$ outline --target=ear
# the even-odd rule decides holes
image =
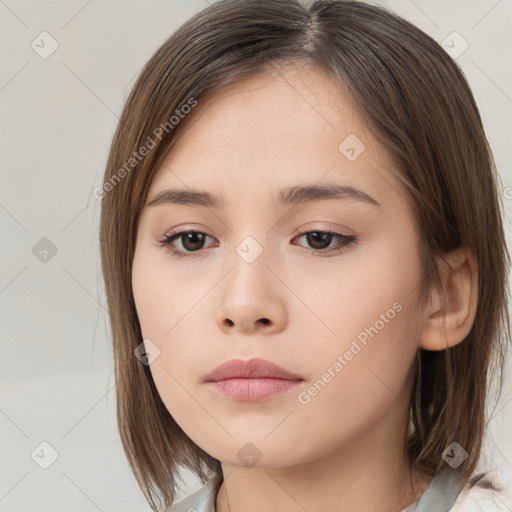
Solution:
[[[444,255],[436,261],[439,271],[442,289],[431,290],[430,300],[427,306],[426,316],[420,337],[420,348],[433,351],[442,350],[454,346],[463,341],[470,331],[474,321],[478,302],[478,269],[476,259],[473,254],[465,248],[461,248]],[[443,293],[446,298],[443,302]]]

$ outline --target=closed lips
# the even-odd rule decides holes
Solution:
[[[223,380],[240,378],[253,379],[268,379],[303,380],[301,376],[289,372],[277,365],[262,359],[256,358],[246,361],[239,359],[232,359],[218,366],[209,374],[205,377],[205,382],[213,382]]]

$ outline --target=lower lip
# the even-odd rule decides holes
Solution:
[[[233,400],[239,401],[256,402],[266,400],[293,390],[298,385],[303,381],[297,380],[292,380],[272,378],[235,378],[209,382],[208,384],[216,391]]]

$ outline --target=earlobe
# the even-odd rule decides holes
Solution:
[[[469,333],[474,322],[478,300],[478,268],[476,259],[472,252],[463,247],[445,255],[437,261],[441,283],[441,290],[436,289],[431,291],[430,302],[427,306],[426,316],[420,337],[420,347],[426,350],[436,351],[452,347],[464,340]]]

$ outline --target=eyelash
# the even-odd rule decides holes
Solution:
[[[165,248],[171,255],[179,258],[188,257],[193,258],[199,256],[202,250],[201,249],[191,252],[184,252],[174,249],[171,244],[182,235],[192,233],[205,235],[214,238],[207,233],[193,229],[189,230],[174,230],[159,241],[159,245]],[[355,236],[350,236],[327,230],[310,230],[298,234],[295,238],[299,238],[302,236],[313,233],[327,234],[336,237],[341,240],[341,246],[336,247],[333,249],[313,249],[305,252],[316,255],[335,253],[337,254],[345,250],[350,246],[354,244],[357,240]]]

